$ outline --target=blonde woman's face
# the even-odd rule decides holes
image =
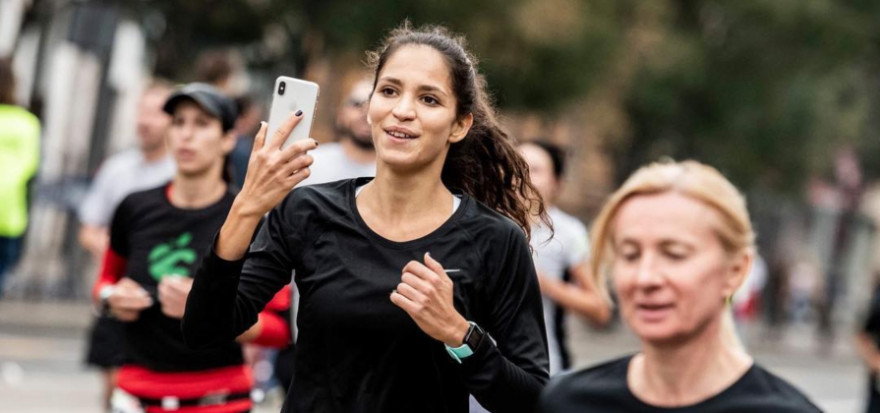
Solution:
[[[719,213],[702,203],[676,192],[666,192],[661,194],[639,195],[624,202],[618,211],[612,225],[612,274],[624,320],[643,341],[658,343],[679,342],[697,335],[718,319],[725,306],[725,299],[734,292],[743,269],[731,259],[714,230],[721,223]]]

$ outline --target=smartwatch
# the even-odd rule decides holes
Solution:
[[[104,285],[99,291],[98,295],[101,305],[100,310],[100,314],[106,316],[111,316],[109,301],[108,301],[115,291],[115,285]]]
[[[470,326],[463,340],[463,344],[458,347],[454,347],[444,344],[447,352],[455,361],[461,364],[462,360],[472,355],[482,341],[485,335],[485,333],[476,323],[469,321]]]

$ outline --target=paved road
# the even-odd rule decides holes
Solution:
[[[85,345],[83,340],[90,316],[88,306],[81,304],[47,304],[0,301],[0,411],[27,413],[91,413],[101,411],[98,404],[100,389],[97,374],[83,368],[81,361]],[[756,357],[765,367],[789,380],[805,392],[827,412],[851,413],[860,411],[864,375],[847,340],[840,340],[832,347],[820,347],[807,329],[790,329],[780,334],[780,338],[769,340],[765,329],[755,328],[743,333],[748,346]],[[609,332],[594,332],[576,320],[569,320],[573,353],[578,365],[585,365],[635,351],[638,342],[622,327]],[[255,409],[259,413],[278,411],[278,401]]]

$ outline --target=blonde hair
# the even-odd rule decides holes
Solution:
[[[620,208],[627,200],[640,195],[658,194],[668,192],[676,192],[703,203],[719,213],[722,219],[715,231],[725,250],[730,254],[743,253],[753,253],[755,248],[755,235],[746,206],[745,199],[735,186],[713,167],[691,160],[678,162],[672,161],[662,161],[643,166],[630,176],[620,188],[612,194],[601,210],[593,225],[591,240],[595,249],[592,255],[591,267],[596,286],[605,298],[610,297],[607,288],[609,253],[613,220]],[[722,322],[728,338],[739,343],[735,333],[730,310]]]

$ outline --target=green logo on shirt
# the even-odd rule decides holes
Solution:
[[[195,250],[188,247],[192,239],[191,233],[185,232],[176,239],[167,243],[160,244],[153,248],[148,255],[149,267],[149,272],[153,278],[159,281],[165,276],[169,275],[190,276],[188,268],[182,264],[193,264],[197,258]]]

